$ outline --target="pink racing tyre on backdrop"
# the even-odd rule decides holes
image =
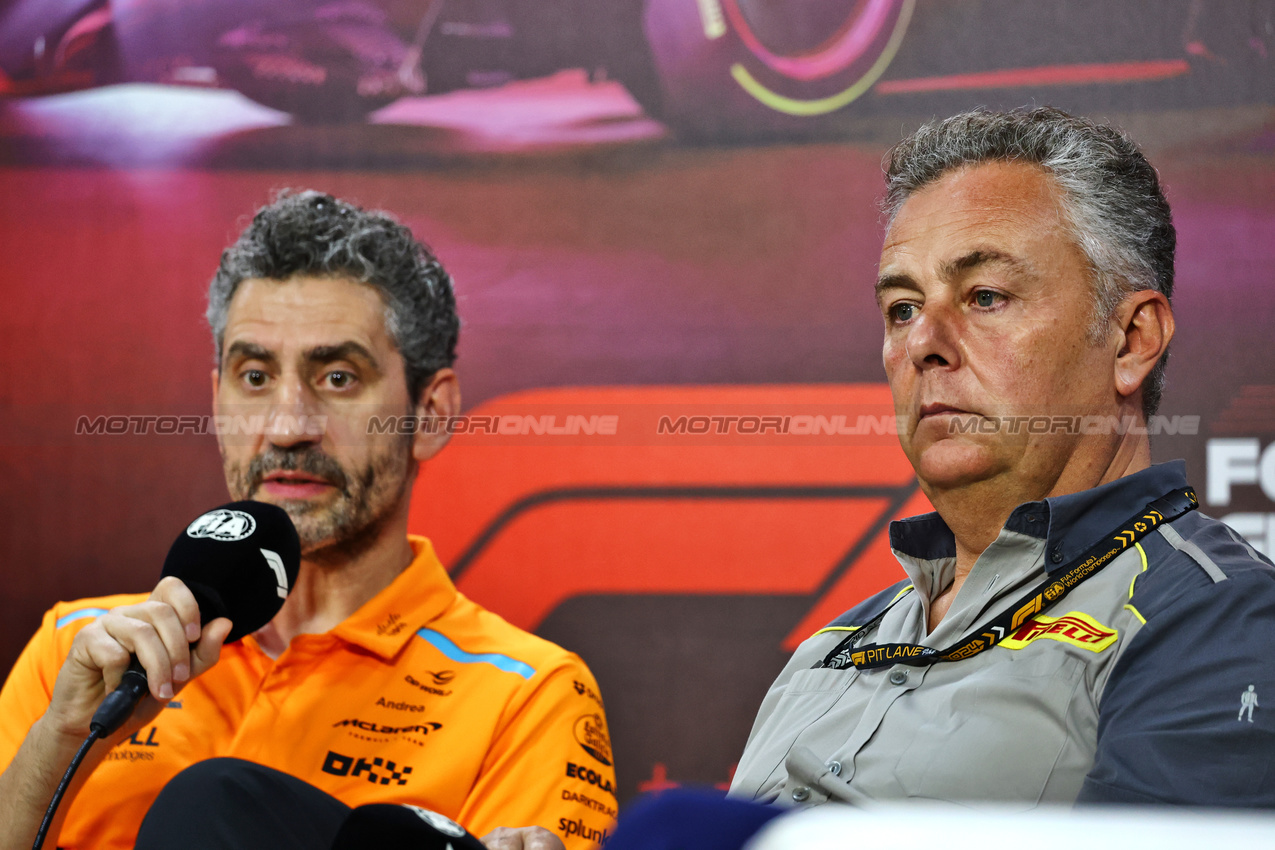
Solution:
[[[780,4],[764,0],[648,0],[643,26],[660,86],[660,103],[643,105],[686,134],[703,138],[815,134],[826,127],[830,118],[848,108],[872,87],[890,64],[904,38],[916,0],[798,0]]]
[[[870,118],[919,120],[981,105],[1002,108],[1043,101],[1074,111],[1171,109],[1275,102],[1275,0],[1035,0],[624,0],[0,0],[0,97],[21,98],[134,82],[232,89],[305,123],[355,123],[400,98],[425,97],[546,77],[567,69],[586,71],[589,82],[619,81],[646,112],[691,142],[745,142],[854,137]],[[587,83],[575,90],[587,100]]]

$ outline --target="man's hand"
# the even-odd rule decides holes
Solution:
[[[135,653],[146,671],[152,700],[144,700],[127,723],[104,743],[97,744],[82,765],[55,818],[49,836],[57,837],[62,820],[80,786],[112,745],[153,720],[165,704],[188,681],[214,665],[233,624],[226,618],[217,618],[201,628],[199,611],[194,596],[178,578],[163,578],[145,602],[114,608],[78,632],[56,679],[48,710],[30,729],[13,760],[0,777],[0,850],[19,850],[30,847],[53,792],[79,746],[88,735],[91,718],[107,693],[117,688],[130,663],[130,655]]]
[[[56,680],[49,708],[42,720],[57,734],[82,739],[89,734],[89,723],[105,695],[116,688],[130,663],[130,654],[135,654],[145,670],[153,701],[145,701],[125,728],[137,729],[154,719],[159,710],[185,683],[215,664],[232,622],[220,617],[201,628],[198,606],[192,592],[177,578],[167,577],[161,580],[145,603],[116,607],[79,631]]]
[[[565,850],[564,845],[559,838],[549,831],[541,827],[526,827],[518,828],[498,827],[480,840],[490,850]]]

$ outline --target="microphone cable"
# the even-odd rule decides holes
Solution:
[[[197,600],[203,626],[216,617],[228,617],[234,625],[225,642],[230,643],[264,626],[278,613],[297,577],[300,566],[300,540],[291,520],[284,509],[263,502],[237,501],[206,512],[191,522],[170,547],[161,575],[179,577]],[[54,794],[36,836],[33,850],[41,850],[59,805],[76,772],[94,742],[109,736],[121,727],[148,690],[144,669],[135,657],[116,688],[100,703],[90,723],[90,734],[77,751]]]
[[[100,726],[93,724],[89,734],[74,756],[55,792],[37,833],[33,846],[33,850],[41,850],[60,803],[76,772],[92,745],[100,738],[102,730]]]

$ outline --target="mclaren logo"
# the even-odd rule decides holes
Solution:
[[[1060,617],[1037,616],[1023,624],[1004,638],[998,645],[1013,650],[1023,649],[1036,639],[1049,639],[1071,644],[1095,652],[1100,652],[1112,644],[1118,637],[1118,631],[1108,628],[1082,612],[1070,612]]]
[[[346,719],[333,724],[333,728],[348,727],[354,727],[369,733],[385,735],[414,734],[426,735],[441,728],[442,724],[437,722],[429,721],[418,724],[403,726],[390,726],[357,719]]]
[[[191,523],[185,531],[190,538],[211,538],[219,541],[232,542],[247,538],[255,531],[256,525],[255,519],[249,514],[242,511],[226,509],[217,509],[202,515]]]

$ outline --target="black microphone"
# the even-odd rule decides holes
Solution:
[[[218,617],[228,617],[234,625],[225,642],[234,642],[267,624],[278,613],[300,570],[300,539],[286,511],[272,504],[239,500],[199,515],[174,541],[165,560],[162,575],[180,578],[195,596],[203,625]],[[149,689],[144,670],[135,655],[118,688],[106,697],[95,713],[89,728],[104,738],[119,728]]]
[[[484,844],[458,824],[446,817],[430,810],[410,805],[386,804],[367,804],[351,810],[342,824],[330,848],[334,850],[365,850],[371,846],[381,850],[485,850]]]

